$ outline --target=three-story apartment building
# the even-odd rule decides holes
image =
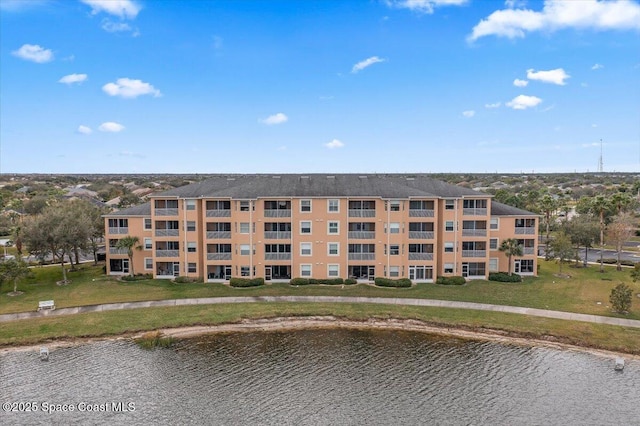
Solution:
[[[524,255],[512,259],[512,270],[523,275],[535,275],[537,270],[538,218],[536,214],[492,201],[490,195],[438,181],[424,175],[392,175],[314,174],[256,175],[220,175],[207,180],[153,195],[148,203],[106,215],[107,269],[108,274],[128,274],[133,266],[136,273],[152,273],[155,278],[192,277],[212,282],[225,281],[232,277],[263,277],[266,281],[287,280],[296,277],[331,278],[352,278],[362,281],[372,280],[377,276],[393,278],[406,277],[415,282],[432,282],[437,276],[460,275],[468,279],[484,279],[492,271],[508,271],[507,257],[498,250],[503,239],[516,237],[521,243]],[[116,248],[118,239],[128,235],[137,236],[141,242],[130,266],[126,251]]]

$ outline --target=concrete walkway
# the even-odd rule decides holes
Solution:
[[[143,308],[238,303],[270,303],[278,302],[301,303],[362,303],[451,308],[511,313],[541,317],[577,321],[637,328],[640,328],[640,320],[635,320],[565,312],[522,307],[507,306],[468,302],[422,299],[321,296],[258,296],[254,297],[225,297],[178,299],[105,304],[84,306],[34,312],[26,312],[0,315],[0,322],[84,313]]]

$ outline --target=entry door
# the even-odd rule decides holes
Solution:
[[[467,276],[468,278],[468,264],[462,264],[462,276],[466,278]]]
[[[375,267],[370,266],[369,268],[368,266],[368,275],[369,281],[374,281],[375,279]]]
[[[272,267],[269,266],[265,267],[265,279],[266,281],[270,281],[271,279],[271,268]]]
[[[122,262],[122,272],[125,273],[129,273],[129,260],[127,259],[123,259]]]
[[[178,263],[173,263],[173,275],[175,276],[179,276],[180,274],[180,264]]]
[[[521,272],[521,261],[519,260],[515,260],[514,263],[514,272],[518,274]]]
[[[226,266],[225,269],[225,279],[228,280],[231,278],[231,274],[232,268],[230,266]]]

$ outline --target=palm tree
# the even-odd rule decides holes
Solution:
[[[133,249],[141,250],[142,247],[139,244],[140,239],[136,236],[126,236],[118,241],[115,247],[122,249],[127,249],[127,254],[129,259],[130,267],[130,275],[134,276],[133,251]]]
[[[558,204],[556,200],[548,194],[545,194],[540,201],[540,208],[544,214],[546,229],[545,255],[546,260],[550,259],[549,258],[549,251],[550,229],[551,217],[558,207]]]
[[[599,219],[600,229],[600,272],[604,272],[603,263],[604,236],[605,228],[605,214],[610,207],[610,201],[602,195],[597,195],[599,196],[594,197],[591,203],[591,210],[598,215]]]
[[[511,268],[512,264],[511,260],[513,256],[523,256],[523,251],[522,246],[517,239],[513,238],[509,238],[502,241],[502,242],[498,250],[502,252],[508,257],[508,271],[509,275],[512,275]]]

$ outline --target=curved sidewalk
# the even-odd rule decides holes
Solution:
[[[640,328],[640,320],[627,319],[540,309],[469,302],[423,299],[322,296],[257,296],[253,297],[225,297],[178,299],[117,303],[84,306],[34,312],[26,312],[0,315],[0,322],[5,322],[25,319],[86,313],[139,308],[219,304],[244,303],[283,302],[300,303],[360,303],[452,308],[511,313],[541,317],[595,323],[636,328]]]

